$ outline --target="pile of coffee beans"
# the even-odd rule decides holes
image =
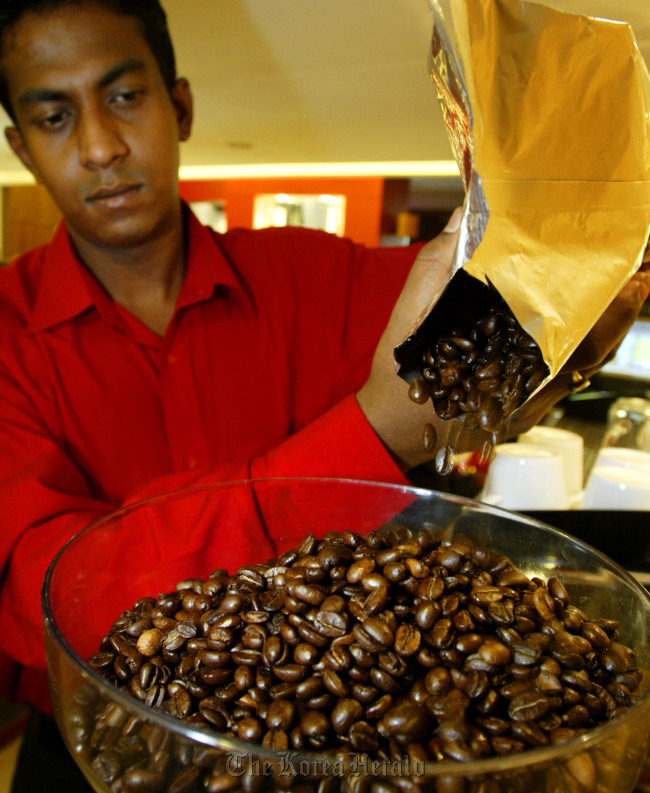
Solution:
[[[405,756],[417,761],[470,760],[508,754],[564,742],[619,714],[634,702],[641,677],[632,650],[620,642],[617,621],[589,618],[571,602],[566,589],[556,577],[546,581],[524,575],[503,555],[478,547],[459,536],[446,540],[425,529],[415,533],[395,524],[390,529],[366,534],[330,532],[320,540],[311,535],[278,559],[240,568],[233,576],[219,568],[207,578],[181,581],[174,592],[142,598],[116,620],[89,664],[123,691],[182,721],[276,750],[342,752],[389,760]],[[111,780],[105,752],[99,752],[93,762]],[[134,765],[136,777],[147,770]]]
[[[524,331],[508,306],[496,291],[492,290],[489,294],[491,299],[478,307],[475,316],[463,316],[421,351],[419,375],[410,383],[409,396],[412,401],[423,405],[431,399],[436,416],[444,420],[464,417],[465,429],[481,429],[494,433],[498,432],[507,418],[534,392],[547,376],[549,371],[538,345],[532,337]],[[432,446],[431,428],[426,428],[425,445]]]

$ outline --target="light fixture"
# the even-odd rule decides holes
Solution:
[[[318,163],[270,163],[196,166],[188,165],[181,166],[180,173],[181,179],[209,179],[283,177],[368,177],[372,176],[383,177],[414,177],[421,176],[447,178],[460,176],[456,162],[452,160],[437,160],[435,161],[346,162]]]

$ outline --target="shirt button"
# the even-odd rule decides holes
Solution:
[[[176,363],[177,363],[177,356],[173,354],[168,354],[166,357],[167,364],[172,365]]]
[[[197,461],[195,457],[188,457],[186,461],[187,466],[189,469],[193,469],[197,467]]]

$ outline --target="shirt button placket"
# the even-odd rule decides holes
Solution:
[[[207,462],[207,447],[203,431],[195,383],[188,357],[179,346],[177,339],[173,349],[168,349],[163,357],[164,362],[160,376],[160,399],[172,466],[174,470],[194,469]]]

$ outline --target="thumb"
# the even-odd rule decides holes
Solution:
[[[430,308],[440,295],[451,277],[453,258],[458,239],[458,233],[462,216],[462,208],[456,208],[452,214],[446,226],[440,234],[421,249],[412,267],[394,311],[392,326],[400,328],[400,332],[404,337],[410,333],[422,314]]]

